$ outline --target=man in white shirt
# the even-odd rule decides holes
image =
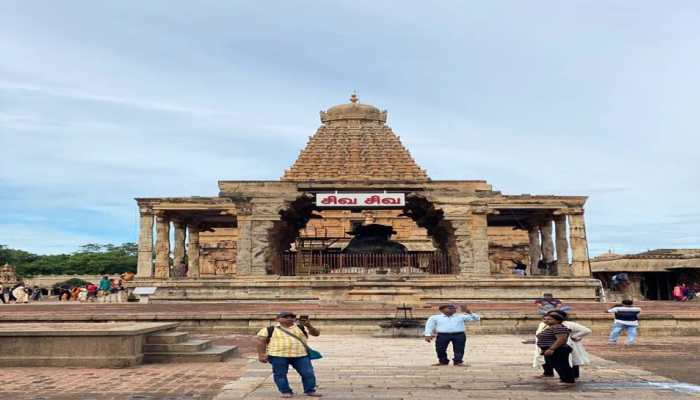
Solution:
[[[434,366],[442,366],[450,364],[447,354],[447,346],[452,343],[454,357],[453,361],[455,366],[464,366],[463,359],[466,341],[465,326],[465,322],[470,321],[479,321],[481,317],[477,314],[472,314],[470,310],[464,305],[460,305],[460,310],[464,313],[456,313],[456,307],[451,304],[444,304],[439,306],[440,314],[431,316],[426,323],[424,337],[426,342],[431,342],[436,332],[436,351],[439,362]]]

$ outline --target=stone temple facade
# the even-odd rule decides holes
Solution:
[[[136,198],[140,213],[139,256],[136,285],[151,285],[163,288],[158,295],[163,299],[285,299],[427,301],[451,298],[535,297],[545,288],[558,288],[560,297],[589,299],[595,295],[596,282],[591,280],[584,217],[585,196],[503,195],[484,180],[445,181],[432,179],[416,162],[387,123],[387,112],[361,102],[353,95],[349,102],[321,112],[321,126],[279,181],[220,181],[218,197]],[[348,246],[360,226],[391,227],[391,241],[400,243],[405,250],[391,254],[377,249],[365,254],[351,253]],[[527,277],[516,277],[512,274],[515,263],[525,264]]]

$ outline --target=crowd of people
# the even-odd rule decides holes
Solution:
[[[46,290],[35,286],[29,287],[22,282],[18,282],[13,285],[4,285],[0,284],[0,301],[5,304],[12,303],[27,303],[31,300],[36,301],[41,299],[43,295],[47,294]]]
[[[103,276],[97,284],[91,282],[78,286],[62,285],[54,289],[54,293],[53,294],[57,296],[59,301],[71,301],[88,302],[97,301],[99,297],[104,297],[112,294],[116,294],[124,291],[123,283],[121,278],[110,278],[107,276]]]
[[[21,281],[11,285],[4,285],[0,284],[0,301],[5,304],[14,303],[22,304],[40,300],[54,298],[59,301],[68,301],[91,302],[96,301],[100,298],[116,294],[125,293],[123,281],[133,279],[133,274],[123,274],[119,277],[111,278],[107,276],[103,276],[97,284],[90,282],[80,285],[73,285],[66,283],[55,287],[51,289],[43,288],[36,285],[30,286]]]

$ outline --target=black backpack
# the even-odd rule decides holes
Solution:
[[[269,343],[273,334],[275,327],[276,326],[268,326],[267,329],[267,342]],[[305,326],[301,325],[298,324],[297,326],[302,332],[306,338],[308,338],[308,334],[306,330]]]

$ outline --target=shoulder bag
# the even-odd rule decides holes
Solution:
[[[319,359],[323,358],[322,354],[319,352],[313,349],[303,340],[297,336],[280,326],[276,327],[286,334],[294,338],[300,342],[304,347],[305,348],[310,359],[313,360]]]

